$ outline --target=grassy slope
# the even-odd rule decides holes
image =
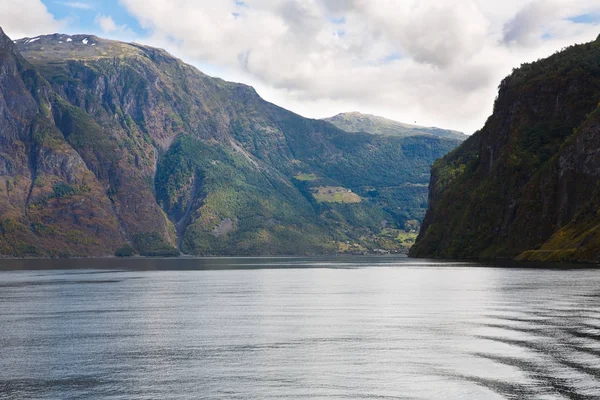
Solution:
[[[431,127],[426,127],[407,124],[377,116],[355,112],[350,113],[344,113],[325,119],[339,128],[348,132],[363,132],[380,135],[403,137],[425,135],[432,135],[462,141],[468,137],[461,132]]]

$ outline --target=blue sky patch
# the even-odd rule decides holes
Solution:
[[[346,18],[342,16],[343,17],[333,17],[329,18],[329,20],[331,23],[339,25],[347,23],[346,22]]]
[[[58,20],[67,20],[67,25],[64,33],[96,33],[103,34],[95,19],[100,15],[105,16],[111,16],[117,26],[125,26],[136,34],[143,35],[145,31],[134,17],[128,14],[127,10],[116,0],[42,0],[50,13]]]
[[[403,58],[401,53],[399,52],[393,52],[384,57],[381,61],[383,64],[387,64],[401,59]]]
[[[600,13],[596,14],[583,14],[576,16],[566,19],[574,23],[581,24],[599,24],[600,22]]]

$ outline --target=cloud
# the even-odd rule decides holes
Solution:
[[[555,3],[543,0],[539,0],[529,4],[516,13],[514,17],[503,26],[503,37],[502,41],[506,44],[530,45],[536,43],[539,38],[539,31],[544,28],[544,24],[549,22],[558,17],[559,11]]]
[[[117,25],[112,16],[110,15],[105,16],[101,14],[98,14],[95,19],[94,22],[99,26],[103,33],[111,36],[115,39],[125,41],[137,40],[140,38],[126,25]]]
[[[61,3],[58,3],[71,8],[86,10],[93,10],[94,6],[88,3],[80,2],[59,2]]]
[[[584,15],[597,15],[600,5],[597,0],[421,0],[247,0],[243,1],[185,0],[119,0],[127,10],[150,35],[142,41],[165,48],[180,57],[199,66],[206,72],[253,85],[268,100],[310,117],[323,117],[343,111],[357,110],[381,115],[399,120],[464,130],[470,132],[480,128],[491,111],[499,82],[514,66],[549,55],[567,45],[595,39],[599,28],[592,23],[577,23],[569,18]],[[109,16],[98,16],[96,21],[106,33],[118,33],[119,28]]]
[[[446,67],[458,60],[467,58],[481,49],[487,32],[488,22],[472,0],[447,0],[443,2],[409,1],[399,2],[392,0],[382,0],[377,2],[364,2],[358,10],[360,18],[366,16],[371,28],[379,30],[383,39],[387,39],[391,44],[398,43],[415,61],[441,67]]]
[[[98,16],[97,14],[95,21],[100,27],[104,33],[111,33],[119,29],[119,28],[116,24],[111,16],[104,16],[99,14]]]
[[[504,24],[502,42],[506,45],[513,45],[528,47],[538,47],[541,41],[551,38],[560,39],[578,36],[578,32],[590,29],[588,27],[580,27],[577,18],[583,15],[592,16],[600,11],[600,3],[584,0],[536,0],[525,5],[508,21]]]
[[[53,33],[61,29],[63,23],[55,19],[48,11],[45,5],[39,0],[0,0],[0,25],[8,36],[14,39],[30,36],[36,36],[42,34]]]

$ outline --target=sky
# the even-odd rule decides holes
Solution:
[[[307,117],[320,118],[351,110],[374,114],[404,122],[460,130],[469,134],[481,128],[490,114],[500,81],[522,63],[538,60],[572,44],[594,40],[600,33],[600,0],[231,0],[0,0],[0,27],[14,39],[58,32],[67,34],[86,33],[117,40],[132,41],[163,48],[207,74],[254,86],[263,98]]]

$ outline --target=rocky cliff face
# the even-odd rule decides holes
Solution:
[[[435,163],[431,179],[430,204],[421,233],[411,254],[418,257],[473,258],[518,258],[532,260],[597,261],[600,254],[600,226],[598,216],[600,193],[600,38],[594,42],[571,47],[544,60],[522,66],[502,82],[492,115],[483,128],[452,153]]]
[[[140,254],[155,255],[193,254],[202,255],[253,254],[313,254],[381,248],[398,249],[394,231],[419,222],[424,216],[429,165],[456,146],[459,142],[435,137],[389,138],[366,134],[349,134],[324,121],[306,119],[262,100],[251,87],[206,76],[160,49],[106,40],[90,35],[50,35],[13,41],[0,33],[0,96],[0,150],[0,186],[6,187],[0,196],[0,254],[24,256],[74,256],[111,255],[119,246],[130,245]]]
[[[95,255],[112,252],[116,246],[125,241],[114,207],[105,195],[104,185],[90,169],[80,155],[66,139],[54,123],[53,111],[60,100],[50,86],[27,61],[22,58],[13,42],[0,32],[0,253],[20,256],[63,255],[75,253]]]

